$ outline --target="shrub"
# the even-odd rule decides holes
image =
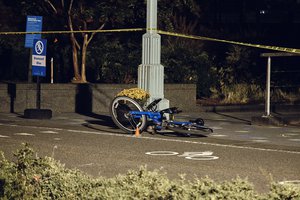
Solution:
[[[300,188],[290,185],[273,184],[270,192],[265,195],[260,195],[254,192],[253,187],[248,181],[238,178],[231,181],[226,181],[218,184],[209,178],[197,179],[193,181],[186,181],[183,175],[177,180],[171,180],[167,178],[166,174],[158,170],[148,171],[145,167],[141,167],[138,171],[130,170],[124,175],[119,175],[113,178],[108,179],[102,178],[92,178],[75,169],[67,169],[57,161],[49,157],[41,158],[35,156],[34,152],[28,145],[24,145],[24,147],[15,154],[16,160],[15,162],[8,161],[2,152],[0,154],[0,198],[3,199],[163,199],[236,199],[240,200],[259,199],[263,200],[268,199],[300,199]]]
[[[243,104],[257,102],[263,102],[264,100],[264,91],[260,86],[253,84],[234,84],[227,86],[228,85],[224,85],[218,90],[215,88],[211,88],[212,95],[211,96],[212,99],[218,99],[222,102],[220,103],[229,104]]]

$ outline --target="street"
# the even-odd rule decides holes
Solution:
[[[257,127],[244,122],[217,120],[211,116],[206,116],[208,125],[214,128],[214,133],[208,137],[184,137],[170,133],[153,135],[145,132],[139,137],[126,134],[109,123],[109,117],[105,115],[92,116],[74,115],[58,116],[51,120],[28,120],[14,114],[0,114],[0,139],[1,145],[0,150],[4,152],[7,158],[12,158],[12,153],[21,148],[21,143],[29,143],[35,150],[38,156],[51,156],[63,163],[69,168],[77,168],[93,176],[115,177],[119,173],[123,174],[130,169],[137,169],[141,166],[147,166],[148,170],[160,169],[172,179],[179,178],[179,174],[185,174],[187,179],[191,180],[196,177],[203,178],[207,176],[216,181],[230,180],[237,177],[246,178],[253,183],[257,191],[264,192],[268,190],[270,181],[280,182],[300,180],[300,127]],[[265,134],[257,135],[260,131]]]

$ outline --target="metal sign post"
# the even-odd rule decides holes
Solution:
[[[270,115],[270,107],[271,95],[270,91],[271,83],[271,57],[268,57],[267,72],[266,84],[266,88],[265,105],[265,117],[269,117]]]
[[[47,40],[43,39],[34,39],[33,44],[34,42],[32,57],[32,76],[36,76],[37,77],[36,98],[36,109],[27,109],[23,112],[26,118],[43,119],[50,119],[52,116],[52,111],[48,109],[41,109],[41,88],[40,77],[45,77],[46,75],[46,56]]]
[[[32,57],[32,74],[33,76],[37,76],[37,88],[36,101],[36,105],[37,109],[40,109],[41,108],[40,104],[41,100],[41,95],[40,76],[45,77],[46,75],[46,56],[47,40],[43,39],[37,40],[35,38],[34,43],[34,45]]]

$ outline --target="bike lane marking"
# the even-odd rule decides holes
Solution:
[[[147,155],[158,156],[169,156],[178,155],[179,153],[178,152],[166,151],[154,151],[150,152],[146,152],[145,154]]]
[[[211,155],[214,153],[210,151],[198,152],[185,152],[181,155],[180,156],[178,152],[168,151],[151,151],[153,152],[148,152],[144,153],[147,155],[156,156],[173,156],[184,157],[185,159],[201,161],[206,161],[219,159],[219,157]]]
[[[255,147],[245,146],[239,146],[227,144],[210,143],[206,142],[196,141],[185,140],[173,139],[167,138],[153,137],[146,136],[136,137],[133,135],[122,134],[105,132],[103,131],[89,131],[79,130],[67,129],[48,127],[28,126],[24,125],[8,124],[3,125],[3,123],[1,126],[22,127],[35,129],[56,130],[65,131],[75,133],[82,133],[91,134],[102,135],[111,136],[122,137],[138,139],[153,140],[160,141],[175,142],[180,143],[195,144],[212,146],[230,148],[240,149],[253,150],[260,151],[273,152],[284,153],[295,154],[299,154],[300,156],[300,151],[285,150],[279,149],[272,149]]]

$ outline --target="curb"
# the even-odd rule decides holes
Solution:
[[[205,112],[233,112],[260,111],[264,112],[265,108],[265,105],[261,104],[257,104],[259,105],[226,105],[222,106],[222,105],[211,106],[207,106],[197,105],[198,108],[199,106],[201,110]],[[276,104],[271,106],[271,112],[283,112],[281,111],[288,112],[299,112],[300,114],[300,105],[282,105],[278,104],[277,106]]]

